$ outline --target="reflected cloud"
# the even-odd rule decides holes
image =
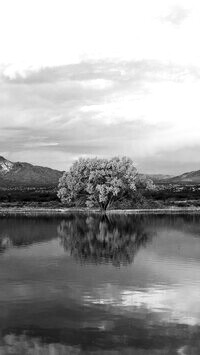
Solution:
[[[154,324],[159,323],[169,323],[180,324],[190,326],[200,326],[200,307],[199,303],[200,285],[174,285],[161,287],[157,286],[143,290],[140,289],[136,290],[131,288],[129,289],[120,289],[119,287],[108,284],[103,287],[95,290],[92,294],[84,296],[84,302],[87,304],[91,304],[109,306],[111,311],[115,314],[125,314],[130,316],[137,313],[142,314],[154,314]]]
[[[137,291],[132,292],[128,290],[122,292],[121,298],[121,302],[122,306],[126,307],[130,310],[135,307],[139,308],[141,307],[157,313],[158,317],[161,321],[170,322],[189,325],[200,325],[200,308],[199,301],[200,286],[189,286],[175,286],[172,288],[167,288],[161,289],[157,288],[147,289],[145,292]]]

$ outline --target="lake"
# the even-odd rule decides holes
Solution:
[[[63,217],[0,217],[0,355],[8,354],[51,355],[65,354],[152,355],[172,354],[187,355],[200,355],[200,215],[173,215],[169,216],[141,215],[134,216],[112,215],[107,216],[76,214],[70,214]]]

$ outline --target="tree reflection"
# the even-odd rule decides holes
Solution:
[[[70,252],[71,255],[81,262],[96,263],[111,263],[115,266],[125,265],[133,262],[136,253],[140,247],[145,246],[147,242],[151,240],[153,233],[148,231],[145,229],[141,219],[131,216],[114,216],[110,217],[106,216],[101,217],[97,216],[74,216],[74,217],[63,220],[58,227],[58,234],[65,250]]]

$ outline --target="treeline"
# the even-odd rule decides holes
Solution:
[[[39,206],[54,206],[56,207],[61,205],[61,204],[57,196],[57,189],[54,185],[54,187],[44,188],[35,188],[13,189],[0,189],[0,204],[3,206],[24,206],[28,205]]]
[[[194,186],[187,185],[185,186],[181,185],[177,185],[173,186],[171,185],[165,186],[167,185],[163,186],[159,186],[156,190],[151,192],[149,197],[148,191],[147,194],[147,198],[149,198],[160,203],[164,206],[169,207],[169,206],[184,207],[191,207],[189,206],[199,207],[200,205],[200,186],[198,185],[192,185]]]
[[[177,186],[177,187],[166,186],[164,187],[160,186],[153,191],[148,191],[138,192],[133,195],[126,195],[113,202],[112,207],[114,209],[148,208],[161,208],[173,206],[182,207],[187,207],[191,206],[200,207],[200,193],[199,186],[194,187],[186,186],[181,188]],[[57,195],[57,188],[53,187],[54,188],[44,188],[36,189],[38,188],[29,189],[0,189],[0,202],[1,206],[23,206],[59,207],[63,206]],[[85,207],[85,203],[83,198],[78,198],[73,207]]]

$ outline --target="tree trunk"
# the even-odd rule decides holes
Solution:
[[[106,204],[100,203],[99,206],[100,204],[100,208],[102,213],[106,213],[106,207],[107,209]]]

